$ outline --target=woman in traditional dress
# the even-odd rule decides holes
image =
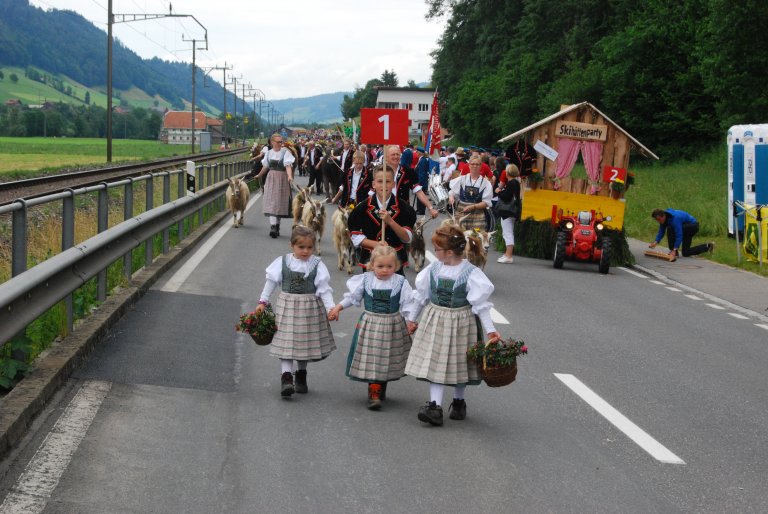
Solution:
[[[278,133],[274,133],[271,137],[272,148],[267,151],[262,162],[263,167],[257,178],[267,174],[262,204],[264,216],[269,217],[270,227],[270,237],[275,238],[279,237],[280,218],[292,218],[291,207],[291,190],[293,179],[293,164],[295,160],[293,153],[283,146],[283,137]]]
[[[460,225],[467,230],[477,229],[489,231],[493,229],[493,222],[489,208],[492,202],[493,190],[491,182],[480,174],[482,162],[480,157],[476,156],[469,159],[470,173],[451,181],[451,186],[448,201],[451,206],[455,206],[457,219],[461,220]]]

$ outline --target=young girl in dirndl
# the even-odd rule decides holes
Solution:
[[[418,411],[418,419],[423,422],[438,426],[443,424],[442,402],[445,385],[454,386],[453,400],[450,407],[450,419],[463,420],[466,416],[465,389],[467,385],[477,385],[482,381],[475,364],[467,359],[467,350],[478,341],[483,341],[483,333],[494,339],[500,337],[494,327],[490,313],[493,306],[489,299],[495,287],[482,271],[463,258],[466,243],[464,234],[458,227],[451,225],[438,228],[431,237],[437,260],[419,273],[415,283],[413,307],[407,316],[410,331],[416,328],[411,349],[405,370],[406,374],[430,382],[430,401]],[[414,322],[424,308],[419,323]]]
[[[411,345],[411,338],[401,310],[407,311],[413,291],[404,276],[397,274],[400,266],[396,251],[391,246],[377,246],[371,253],[367,272],[350,278],[347,282],[348,291],[341,302],[329,311],[329,320],[336,320],[341,310],[350,306],[363,304],[365,309],[356,326],[347,360],[346,374],[351,380],[368,382],[368,409],[379,410],[386,395],[387,382],[401,379],[404,374],[405,365]]]
[[[260,313],[264,310],[273,291],[279,287],[280,291],[274,307],[277,329],[270,347],[270,354],[281,360],[281,396],[288,398],[295,393],[307,393],[307,362],[324,360],[336,347],[327,317],[327,311],[334,306],[330,284],[330,275],[327,268],[314,253],[314,232],[305,226],[296,226],[291,235],[291,253],[275,259],[266,270],[266,281],[256,312]],[[296,360],[295,383],[293,369]]]

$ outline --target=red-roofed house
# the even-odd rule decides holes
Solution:
[[[160,134],[160,140],[168,144],[191,144],[192,136],[192,115],[191,111],[169,111],[164,114],[163,121],[163,127]],[[195,132],[196,143],[199,142],[199,132],[206,131],[211,133],[211,143],[215,145],[221,143],[222,131],[222,122],[217,119],[207,117],[204,112],[195,111]]]

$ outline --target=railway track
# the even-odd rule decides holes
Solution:
[[[176,168],[185,164],[187,160],[203,163],[248,152],[248,148],[238,148],[212,153],[198,154],[157,160],[153,161],[115,166],[107,168],[99,168],[45,176],[9,182],[0,183],[0,205],[8,204],[20,198],[33,198],[72,188],[77,188],[100,183],[119,180],[132,176],[136,176],[152,171],[159,171]]]

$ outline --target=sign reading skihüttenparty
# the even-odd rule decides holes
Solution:
[[[557,124],[555,135],[559,137],[584,140],[597,141],[606,141],[607,137],[607,126],[569,121],[561,121]]]

